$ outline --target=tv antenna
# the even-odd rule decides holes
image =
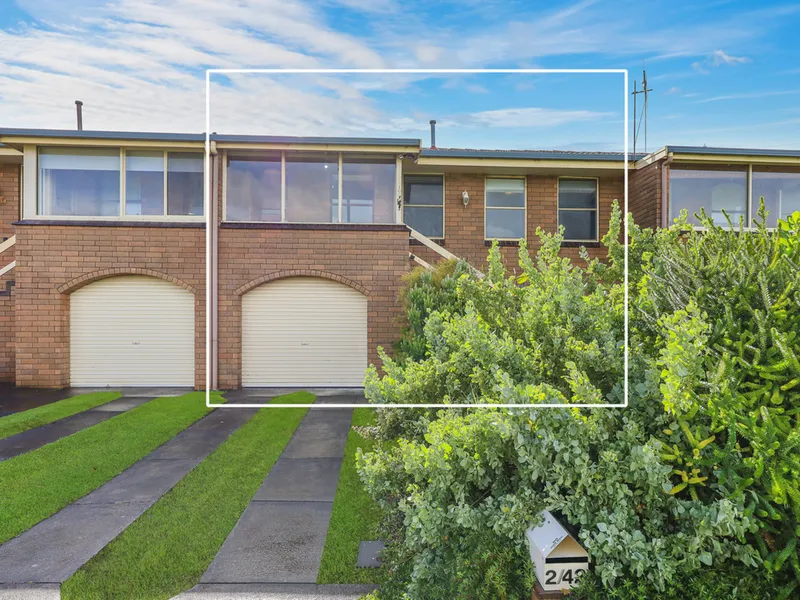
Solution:
[[[643,67],[642,90],[638,89],[638,82],[634,80],[633,102],[634,106],[633,123],[633,152],[635,155],[636,151],[638,138],[643,126],[644,132],[644,151],[647,152],[647,120],[648,92],[654,91],[648,87],[646,72]],[[641,117],[637,113],[637,96],[643,93],[643,107]]]

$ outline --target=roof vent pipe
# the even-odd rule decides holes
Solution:
[[[430,145],[432,149],[435,149],[436,147],[435,132],[436,134],[436,120],[430,120],[431,139],[431,143]]]
[[[76,107],[77,119],[77,128],[80,132],[83,130],[82,115],[82,110],[83,102],[77,99],[75,102]]]

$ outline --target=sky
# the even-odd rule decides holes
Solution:
[[[494,69],[628,69],[630,81],[626,91],[621,74],[370,74],[348,75],[248,74],[211,77],[211,130],[229,133],[417,138],[429,145],[429,119],[437,119],[437,147],[528,149],[623,150],[625,120],[632,130],[633,101],[626,116],[623,101],[646,68],[648,80],[647,151],[669,144],[800,149],[800,2],[713,0],[703,2],[591,0],[574,2],[490,0],[91,0],[0,0],[0,127],[75,128],[75,99],[84,101],[84,128],[97,130],[202,132],[205,128],[205,70],[211,68]],[[645,150],[643,127],[636,148]]]

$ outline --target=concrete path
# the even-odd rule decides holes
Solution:
[[[356,600],[377,588],[372,585],[326,585],[304,584],[201,584],[187,592],[176,596],[174,600]]]
[[[200,581],[200,585],[189,592],[197,594],[202,589],[215,589],[216,584],[314,584],[317,578],[343,457],[352,417],[352,409],[330,408],[310,408],[276,463]],[[364,403],[363,395],[335,395],[316,399],[318,403]],[[266,597],[271,598],[314,597],[315,596],[241,596],[245,598]],[[222,597],[233,588],[224,588]]]
[[[64,581],[118,535],[251,417],[256,413],[258,409],[217,409],[183,431],[122,473],[86,496],[8,542],[0,547],[0,598],[4,598],[3,592],[10,594],[19,587],[9,584],[31,583],[59,584]],[[44,593],[51,589],[45,586],[37,591]],[[30,594],[37,590],[27,589]]]
[[[63,418],[53,422],[0,440],[0,461],[5,460],[36,449],[106,420],[121,413],[143,404],[153,397],[125,398],[123,397],[93,408]]]
[[[17,387],[12,383],[0,383],[0,417],[6,416],[11,414],[44,405],[84,393],[76,389],[63,389],[59,390],[55,389],[23,388]]]
[[[0,440],[0,462],[51,443],[141,405],[157,397],[182,395],[191,391],[181,388],[121,388],[122,397],[112,401],[55,421],[50,423]],[[116,391],[103,388],[74,388],[60,392],[69,394],[57,398],[62,399],[81,394],[99,391]],[[14,388],[24,396],[29,393],[42,391],[29,388]]]

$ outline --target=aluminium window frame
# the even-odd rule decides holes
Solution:
[[[437,176],[441,177],[442,183],[442,202],[441,206],[442,216],[442,236],[429,237],[429,239],[436,241],[446,241],[446,173],[442,171],[440,172],[403,172],[401,176],[401,190],[400,203],[401,207],[399,216],[401,224],[405,224],[405,180],[406,176]],[[426,205],[414,204],[411,206],[439,208],[439,205]]]
[[[527,175],[518,176],[494,175],[484,175],[484,208],[483,212],[484,222],[484,241],[492,241],[519,242],[521,239],[527,241],[528,225],[528,194]],[[520,238],[511,238],[487,237],[487,212],[489,209],[494,210],[506,210],[523,211],[524,236]],[[487,182],[491,179],[514,179],[523,181],[524,202],[523,207],[488,207],[487,200],[488,187]]]
[[[34,218],[38,219],[58,221],[99,221],[142,222],[205,222],[205,215],[168,215],[168,153],[189,153],[202,155],[202,151],[195,149],[178,147],[166,149],[157,147],[120,145],[116,146],[110,146],[106,148],[119,150],[120,160],[119,174],[120,178],[119,203],[120,213],[114,216],[105,215],[49,215],[43,214],[43,194],[41,177],[40,158],[42,148],[68,148],[76,150],[103,148],[102,146],[64,146],[43,144],[36,146],[36,212]],[[164,175],[163,213],[159,215],[130,215],[126,213],[126,155],[127,151],[142,152],[163,152]],[[203,168],[203,178],[207,176]]]
[[[672,216],[673,200],[672,172],[674,167],[678,170],[701,170],[724,173],[745,173],[745,186],[746,196],[745,209],[747,217],[743,226],[743,231],[752,231],[755,229],[752,225],[752,201],[753,163],[745,163],[745,170],[739,169],[726,169],[702,168],[705,167],[732,167],[738,165],[727,163],[707,163],[685,162],[675,162],[669,164],[667,201],[668,207],[667,213],[668,219],[667,227],[670,227],[676,217]],[[702,232],[706,230],[705,226],[691,224],[689,229]],[[739,230],[738,225],[734,224],[732,230]],[[696,167],[700,167],[697,169],[686,169],[687,166]],[[768,227],[767,231],[774,231],[777,229]],[[726,226],[720,225],[723,229],[731,229]]]
[[[595,243],[599,242],[601,237],[600,232],[600,177],[584,176],[558,176],[557,180],[556,209],[556,226],[558,231],[561,225],[560,220],[560,210],[571,211],[577,211],[584,212],[594,210],[595,214],[596,237],[593,239],[572,239],[564,238],[562,242],[577,243]],[[594,180],[596,183],[596,205],[594,209],[582,208],[561,208],[560,203],[560,187],[562,179],[567,180]]]
[[[337,154],[338,221],[288,221],[286,217],[286,198],[287,194],[286,175],[286,153],[305,152],[302,148],[293,149],[269,150],[268,152],[280,152],[281,176],[281,221],[239,220],[228,220],[228,156],[231,151],[227,149],[221,152],[222,156],[222,209],[221,222],[228,223],[271,224],[306,225],[329,225],[362,226],[366,223],[358,223],[342,222],[343,180],[343,172],[344,156],[347,152],[339,151],[314,150],[310,152],[325,154]],[[397,216],[394,222],[380,223],[369,223],[369,225],[380,226],[392,226],[397,224]],[[397,159],[395,158],[395,182],[394,189],[396,189],[398,173]],[[394,153],[387,153],[385,158],[396,157]],[[248,150],[235,150],[234,154],[244,153]],[[255,156],[264,150],[253,150]]]

